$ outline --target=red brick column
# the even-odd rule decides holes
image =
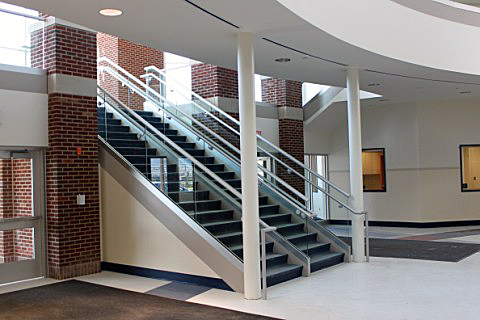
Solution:
[[[269,78],[262,80],[262,101],[274,104],[281,108],[302,108],[302,83],[297,81]],[[279,116],[279,147],[303,163],[304,161],[304,142],[303,119],[293,119]],[[305,188],[304,181],[294,174],[289,174],[284,166],[277,166],[277,174],[283,179],[298,190],[303,193]],[[290,166],[303,174],[303,171],[300,166],[294,164],[292,161],[282,158]]]
[[[50,277],[61,279],[93,273],[100,271],[100,215],[99,204],[97,116],[95,91],[85,95],[85,89],[72,87],[69,94],[58,91],[60,87],[50,89],[49,96],[48,123],[49,127],[49,146],[46,153],[47,237],[48,272]],[[45,51],[45,64],[49,77],[56,77],[57,82],[73,76],[80,85],[87,82],[96,82],[97,53],[96,40],[96,33],[58,24],[51,24],[45,28],[45,48],[38,42],[33,41],[32,51],[36,54]],[[86,205],[76,205],[76,194],[86,194]],[[83,94],[71,94],[72,90],[78,90]]]
[[[98,58],[102,57],[106,57],[119,65],[134,76],[138,78],[145,73],[144,67],[153,65],[161,69],[164,68],[164,57],[163,52],[158,50],[141,45],[103,33],[97,33],[98,53]],[[108,74],[99,79],[100,85],[115,97],[127,105],[129,100],[128,95],[128,91],[126,87],[122,87],[121,84]],[[130,106],[132,109],[143,110],[144,99],[134,93],[130,98]]]
[[[0,159],[0,218],[13,218],[13,193],[12,174],[11,159]],[[15,257],[14,252],[13,231],[8,231],[0,231],[0,263],[6,263],[14,261]]]
[[[201,63],[192,66],[191,74],[192,80],[192,91],[205,98],[220,97],[238,99],[238,76],[237,71],[221,67],[215,66],[209,64]]]

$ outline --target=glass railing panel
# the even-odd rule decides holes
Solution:
[[[167,141],[168,137],[163,136],[162,131],[152,129],[149,124],[134,116],[132,111],[99,89],[98,103],[99,125],[99,135],[158,189],[175,203],[193,220],[214,237],[216,236],[203,222],[204,215],[200,214],[210,209],[210,199],[209,194],[218,193],[217,198],[222,199],[226,197],[226,191],[222,187],[213,189],[206,186],[204,182],[206,179],[215,180],[207,174],[205,168],[195,162],[193,157],[189,157],[176,149]],[[122,139],[118,132],[112,129],[117,125],[119,120],[124,127],[128,128],[128,133],[135,134],[128,139]],[[217,203],[213,202],[212,211],[220,210]],[[220,243],[241,260],[228,246],[221,242]],[[128,146],[132,146],[133,150],[124,150]]]

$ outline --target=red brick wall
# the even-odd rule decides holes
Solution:
[[[262,101],[265,102],[275,104],[279,107],[283,107],[302,108],[302,83],[297,81],[270,78],[262,80]],[[303,120],[287,119],[279,119],[279,147],[303,163],[304,161],[304,143]],[[304,181],[296,175],[288,173],[286,167],[279,165],[277,171],[278,176],[303,193],[305,188]],[[290,166],[302,174],[304,173],[300,166],[296,165],[285,157],[280,158]]]
[[[238,99],[238,76],[237,71],[225,68],[202,63],[202,64],[193,65],[191,74],[192,80],[192,91],[196,93],[204,98],[219,97]]]
[[[98,58],[105,56],[122,67],[131,74],[138,78],[145,73],[144,68],[153,65],[161,69],[164,68],[164,57],[163,52],[158,50],[141,45],[103,33],[97,33],[98,51]],[[129,100],[127,88],[120,86],[122,85],[111,77],[107,76],[104,78],[99,78],[100,85],[115,97],[119,98],[123,103],[127,105]],[[135,94],[130,94],[130,105],[132,109],[143,109],[144,99]]]
[[[56,93],[49,93],[48,105],[49,146],[46,153],[47,237],[48,272],[50,277],[61,279],[97,272],[100,270],[100,228],[98,170],[98,150],[96,97]],[[48,74],[55,73],[78,76],[90,79],[96,79],[97,56],[96,33],[59,25],[53,25],[46,28],[45,58]],[[81,206],[76,204],[76,194],[86,194],[86,205]],[[42,45],[35,46],[31,50],[36,54],[43,51]],[[43,59],[34,59],[36,64]]]

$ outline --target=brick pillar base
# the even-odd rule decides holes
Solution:
[[[58,279],[80,276],[100,271],[100,221],[97,124],[97,103],[95,90],[88,95],[85,91],[69,84],[73,82],[95,87],[97,72],[97,56],[96,33],[57,23],[49,17],[45,31],[45,44],[40,39],[41,30],[32,35],[32,54],[37,57],[45,56],[32,62],[32,67],[43,67],[35,64],[43,61],[49,77],[55,77],[56,81],[49,87],[48,108],[48,129],[49,146],[46,152],[47,242],[47,256],[49,276]],[[76,194],[84,194],[86,198],[85,205],[76,205]],[[76,90],[83,93],[75,94]]]

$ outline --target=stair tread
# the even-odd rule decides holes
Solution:
[[[288,240],[292,240],[300,238],[305,236],[312,235],[316,235],[316,233],[312,232],[310,233],[302,233],[294,234],[286,236],[284,237]]]
[[[281,273],[286,272],[297,269],[300,269],[304,267],[296,265],[290,264],[278,264],[280,265],[276,265],[268,267],[267,268],[267,277],[273,275]]]
[[[224,234],[217,236],[215,236],[219,239],[222,239],[227,237],[236,236],[242,235],[244,233],[241,231],[235,231],[237,232],[232,232]]]
[[[237,245],[229,246],[229,249],[232,251],[240,249],[243,249],[243,244],[235,244]],[[266,246],[273,244],[273,242],[269,241],[271,242],[266,242]]]
[[[187,204],[202,203],[204,203],[213,202],[211,203],[217,202],[221,202],[221,200],[216,200],[206,199],[208,200],[204,200],[188,201],[181,202],[177,203],[180,205]],[[193,192],[192,190],[191,192]]]
[[[260,219],[266,219],[270,218],[279,217],[291,216],[291,214],[289,213],[274,213],[276,214],[272,214],[262,215],[261,214]]]
[[[233,210],[229,209],[219,209],[217,210],[211,210],[199,212],[198,211],[197,215],[205,215],[214,213],[218,213],[221,214],[219,213],[233,212]]]
[[[304,223],[295,223],[289,222],[291,223],[284,223],[277,225],[276,224],[277,229],[279,228],[283,228],[293,226],[297,226],[304,225]]]
[[[311,263],[314,262],[321,261],[332,257],[336,257],[344,255],[344,253],[334,252],[328,251],[324,251],[326,252],[322,252],[316,253],[310,256],[310,259]]]
[[[241,220],[227,219],[229,220],[225,220],[215,221],[213,222],[203,223],[202,226],[207,227],[219,225],[231,223],[236,222],[241,222]]]
[[[297,248],[302,251],[309,249],[314,249],[320,247],[329,245],[329,243],[313,242],[309,243],[304,243],[296,245]]]

